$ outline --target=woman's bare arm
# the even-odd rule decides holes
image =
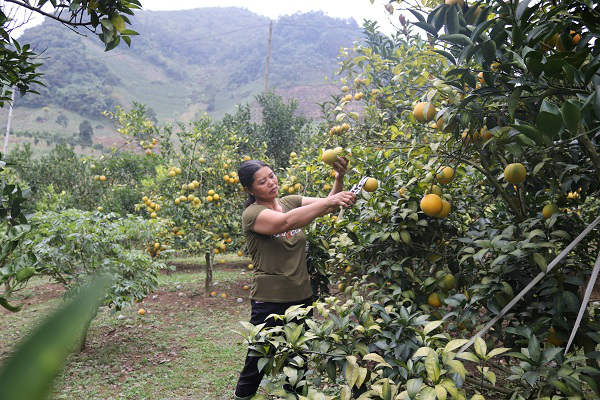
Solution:
[[[303,227],[307,225],[316,218],[325,214],[332,208],[339,207],[350,207],[355,201],[355,195],[351,192],[341,192],[326,198],[318,198],[310,204],[296,208],[286,213],[283,213],[269,209],[267,209],[259,213],[252,229],[258,233],[266,235],[272,235]]]

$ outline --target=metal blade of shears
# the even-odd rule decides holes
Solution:
[[[361,180],[350,189],[350,192],[354,193],[357,197],[361,191],[364,185],[368,179],[368,177],[362,177]],[[338,216],[338,220],[342,218],[344,213],[345,208],[342,208],[339,213]]]

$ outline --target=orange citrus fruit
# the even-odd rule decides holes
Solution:
[[[428,194],[423,197],[420,202],[420,207],[423,212],[427,215],[433,217],[437,215],[442,211],[443,207],[442,199],[438,195],[431,193],[433,194]]]
[[[438,308],[439,307],[442,305],[441,300],[438,294],[434,292],[428,296],[428,300],[427,301],[430,306]]]
[[[433,120],[437,111],[431,103],[427,102],[420,102],[415,106],[413,110],[413,114],[416,120],[420,122],[427,122]]]
[[[545,219],[546,219],[550,218],[553,214],[559,211],[556,205],[554,204],[548,204],[544,206],[542,210],[542,213]]]
[[[368,192],[372,192],[376,190],[378,187],[378,183],[377,179],[373,178],[368,178],[363,187],[364,190]]]
[[[505,180],[511,183],[516,184],[522,183],[526,177],[526,170],[522,163],[513,163],[512,164],[508,164],[505,168],[504,172],[504,176]]]
[[[439,218],[443,218],[447,217],[451,209],[451,205],[450,204],[447,200],[443,199],[442,200],[442,208],[438,214],[435,216]]]
[[[448,166],[446,166],[442,168],[442,169],[436,176],[437,179],[439,183],[443,185],[447,184],[452,180],[454,176],[454,169]]]

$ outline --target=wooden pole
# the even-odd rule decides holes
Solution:
[[[13,110],[13,106],[15,99],[15,95],[16,89],[14,86],[12,89],[11,101],[9,106],[9,110],[7,124],[4,142],[3,150],[3,154],[6,154],[8,141],[9,133],[10,133],[12,114]]]
[[[267,51],[266,56],[265,80],[264,88],[264,92],[267,92],[268,88],[269,63],[270,63],[271,44],[272,40],[272,21],[270,21],[268,39]]]

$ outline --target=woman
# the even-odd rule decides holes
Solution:
[[[268,165],[261,161],[251,160],[243,162],[238,169],[238,175],[241,183],[249,196],[242,217],[242,229],[246,237],[247,249],[255,266],[254,281],[251,293],[251,323],[255,325],[266,323],[266,327],[277,324],[272,318],[265,320],[269,314],[283,314],[289,306],[301,304],[309,306],[312,302],[312,290],[306,265],[306,241],[301,228],[311,223],[314,219],[340,207],[350,207],[355,201],[354,193],[343,190],[343,180],[348,163],[346,159],[338,157],[333,166],[336,172],[335,183],[327,198],[316,198],[293,195],[278,198],[278,179]],[[235,399],[250,399],[257,391],[264,373],[258,371],[257,364],[259,357],[252,357],[248,355],[238,381],[235,392]]]

